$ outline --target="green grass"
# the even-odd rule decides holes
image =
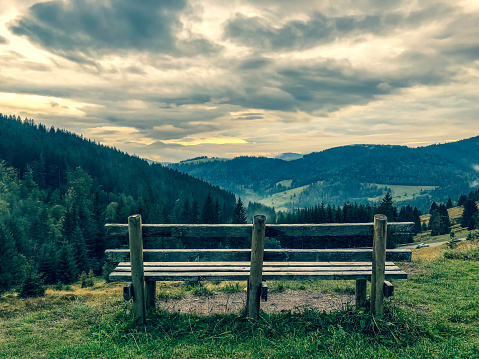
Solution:
[[[408,280],[395,280],[395,297],[386,301],[386,312],[384,318],[372,318],[367,311],[348,308],[331,313],[312,310],[263,314],[260,321],[254,322],[234,314],[196,315],[158,311],[150,314],[146,327],[134,322],[131,304],[121,300],[121,285],[98,283],[92,288],[81,289],[74,285],[69,292],[49,289],[45,298],[19,299],[14,293],[7,293],[0,297],[0,358],[472,358],[479,357],[479,261],[450,259],[443,257],[448,249],[437,247],[413,250],[413,262],[400,264],[410,274]],[[329,293],[350,294],[354,293],[354,281],[285,281],[268,284],[271,291],[300,290],[321,290]],[[244,290],[244,282],[204,283],[191,286],[181,283],[159,284],[158,295],[189,295],[204,289],[213,292],[235,292]],[[460,243],[456,251],[468,252],[476,242]]]
[[[286,211],[290,208],[289,203],[292,202],[298,202],[297,198],[302,192],[308,188],[311,184],[303,186],[294,188],[284,191],[276,193],[260,200],[259,199],[259,203],[271,207],[275,207],[277,211]]]
[[[421,192],[426,193],[431,191],[437,188],[437,186],[415,186],[395,185],[375,184],[371,184],[372,186],[376,186],[379,188],[384,188],[389,187],[392,197],[395,202],[399,202],[412,200],[418,197],[424,196],[426,194],[421,194]],[[376,197],[368,198],[369,201],[375,202],[379,202],[385,196],[381,195]]]

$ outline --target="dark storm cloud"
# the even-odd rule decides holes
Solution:
[[[93,1],[73,0],[67,3],[60,1],[54,1],[39,3],[32,6],[27,14],[10,23],[9,30],[16,35],[23,36],[47,50],[76,62],[83,63],[93,63],[98,56],[109,54],[119,54],[123,51],[146,51],[179,56],[209,53],[218,48],[206,40],[191,33],[190,38],[179,40],[176,35],[182,30],[182,24],[179,17],[186,4],[184,0],[166,0],[162,1],[146,0],[139,1],[121,0],[115,0],[106,3]]]
[[[0,35],[0,45],[5,45],[9,44],[9,40],[6,38]]]
[[[318,12],[313,13],[308,21],[290,21],[279,27],[260,17],[249,17],[239,13],[233,19],[229,20],[225,28],[225,37],[243,45],[255,48],[259,51],[263,50],[301,50],[332,42],[338,39],[366,34],[385,35],[394,31],[399,27],[413,27],[418,26],[429,20],[434,20],[452,12],[452,9],[440,4],[435,6],[406,14],[399,13],[393,6],[390,11],[376,14],[364,14],[353,16],[330,17]]]
[[[302,111],[311,113],[316,112],[333,111],[350,104],[362,104],[368,102],[376,96],[389,93],[400,87],[404,87],[404,84],[395,79],[394,74],[387,76],[368,71],[355,70],[349,62],[329,59],[316,59],[312,60],[298,60],[294,62],[280,62],[276,64],[268,64],[268,68],[251,68],[247,71],[241,71],[241,66],[238,67],[237,72],[238,81],[234,83],[234,87],[220,90],[226,97],[225,103],[235,104],[245,108],[252,108],[290,112]],[[248,119],[260,119],[262,114],[245,114],[241,116],[253,116]],[[252,63],[262,63],[262,61],[255,58]],[[243,63],[250,63],[248,59]]]

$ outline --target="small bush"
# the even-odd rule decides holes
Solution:
[[[88,275],[84,272],[81,273],[79,277],[79,279],[81,283],[81,288],[93,287],[94,285],[94,280],[95,276],[93,272],[93,270],[90,270],[88,274]]]
[[[32,268],[32,270],[26,271],[25,275],[20,287],[20,298],[41,297],[45,295],[46,287],[44,281],[41,274],[40,274]]]
[[[116,267],[118,263],[115,263],[110,261],[106,261],[104,265],[102,267],[102,276],[108,284],[110,282],[109,277],[110,273],[112,273]]]

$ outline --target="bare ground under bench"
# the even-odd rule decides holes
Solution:
[[[264,312],[269,313],[287,311],[297,309],[309,309],[314,308],[319,310],[328,312],[341,309],[347,304],[354,305],[354,295],[332,295],[318,291],[292,290],[286,290],[283,292],[274,292],[268,293],[268,300],[261,303],[261,308]],[[246,297],[245,293],[217,293],[212,296],[197,296],[189,295],[180,299],[159,299],[156,304],[159,308],[171,311],[186,313],[208,314],[215,313],[238,313],[246,306]]]

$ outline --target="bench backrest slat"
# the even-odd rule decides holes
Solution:
[[[202,238],[212,238],[241,237],[250,238],[252,231],[252,224],[176,224],[142,224],[143,238],[154,237]],[[369,236],[373,236],[373,223],[349,223],[345,224],[333,223],[326,224],[268,224],[266,227],[266,237],[280,238],[285,237],[330,237]],[[408,234],[413,232],[414,226],[414,222],[394,222],[388,224],[388,235],[393,235]],[[105,224],[107,234],[114,236],[128,236],[128,224]]]
[[[372,249],[264,249],[264,262],[285,262],[289,261],[296,262],[327,262],[331,261],[336,262],[347,261],[367,262],[372,260]],[[144,249],[144,261],[149,262],[192,262],[223,261],[246,262],[250,261],[251,249]],[[411,261],[411,251],[408,249],[390,249],[386,251],[386,261]],[[129,249],[119,249],[113,250],[109,249],[106,253],[110,260],[121,262],[129,260]]]

